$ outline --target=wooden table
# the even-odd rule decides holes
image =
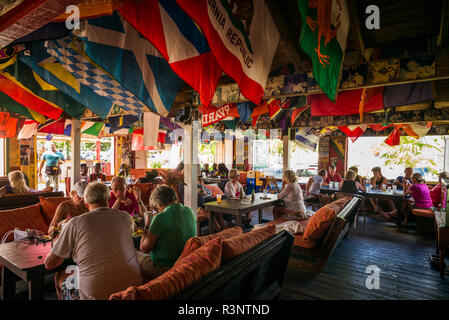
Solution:
[[[15,298],[16,281],[20,279],[28,282],[28,296],[29,300],[43,300],[44,294],[44,284],[45,276],[64,269],[69,265],[74,263],[70,259],[66,260],[61,266],[52,270],[46,270],[44,266],[45,259],[51,250],[51,243],[44,244],[32,245],[25,242],[8,242],[10,243],[0,244],[0,261],[2,265],[2,294],[3,300],[10,300]]]
[[[256,198],[254,202],[248,203],[242,203],[242,200],[222,199],[220,205],[216,201],[203,204],[206,210],[210,211],[209,233],[211,234],[215,232],[215,214],[228,214],[236,216],[236,225],[242,227],[242,221],[241,216],[250,212],[258,210],[259,213],[258,220],[260,224],[262,221],[262,209],[266,207],[274,205],[278,200],[275,194],[268,194],[269,199],[260,199],[262,194],[256,194]]]
[[[226,183],[230,180],[229,178],[209,177],[205,177],[207,178],[203,178],[204,183],[207,184],[222,183]]]

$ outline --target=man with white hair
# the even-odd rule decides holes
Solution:
[[[70,191],[70,198],[72,199],[60,203],[56,210],[52,221],[49,226],[48,232],[51,236],[55,231],[59,231],[61,225],[65,223],[70,219],[85,213],[88,211],[85,204],[84,199],[84,192],[88,184],[88,183],[84,181],[80,181],[74,185],[74,189]]]
[[[39,177],[42,177],[42,168],[46,162],[46,167],[45,171],[47,176],[46,181],[46,188],[47,188],[54,184],[54,191],[59,191],[59,176],[61,172],[60,165],[65,159],[63,154],[57,150],[54,142],[50,143],[47,151],[42,154],[40,166],[38,171],[39,173]]]
[[[142,284],[142,278],[132,238],[132,219],[130,215],[117,209],[107,208],[110,194],[108,186],[98,182],[88,185],[84,193],[84,200],[89,208],[89,212],[73,218],[65,225],[51,252],[45,259],[45,269],[50,270],[62,265],[63,261],[71,256],[73,260],[77,265],[79,272],[75,272],[75,276],[80,279],[74,283],[79,285],[79,298],[83,300],[87,299],[106,300],[112,294],[126,289],[130,286],[137,286]],[[63,297],[68,298],[73,297],[70,286],[65,287],[61,289],[69,293]]]

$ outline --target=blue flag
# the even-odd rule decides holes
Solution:
[[[117,13],[116,11],[113,15],[87,20],[85,29],[76,33],[84,40],[85,52],[93,61],[111,75],[125,88],[133,93],[144,103],[160,115],[167,116],[177,94],[183,82],[171,69],[169,65],[160,54],[155,47]]]

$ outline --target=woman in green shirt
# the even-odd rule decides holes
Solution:
[[[141,271],[144,276],[151,279],[155,278],[172,267],[182,252],[187,241],[189,238],[196,236],[196,219],[195,215],[191,209],[177,202],[177,198],[173,189],[164,185],[159,185],[152,193],[150,199],[151,206],[157,209],[158,213],[154,217],[151,222],[147,219],[140,245],[141,252],[146,253],[151,253],[151,255],[142,255],[138,258],[141,265]]]

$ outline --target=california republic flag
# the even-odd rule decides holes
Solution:
[[[247,98],[256,104],[261,104],[268,76],[280,36],[264,0],[176,0],[180,7],[200,26],[217,61],[225,72],[238,83],[241,93]]]
[[[337,95],[349,28],[349,17],[346,0],[298,0],[298,5],[302,20],[302,26],[300,38],[300,47],[311,57],[313,64],[313,74],[320,87],[334,103]]]

